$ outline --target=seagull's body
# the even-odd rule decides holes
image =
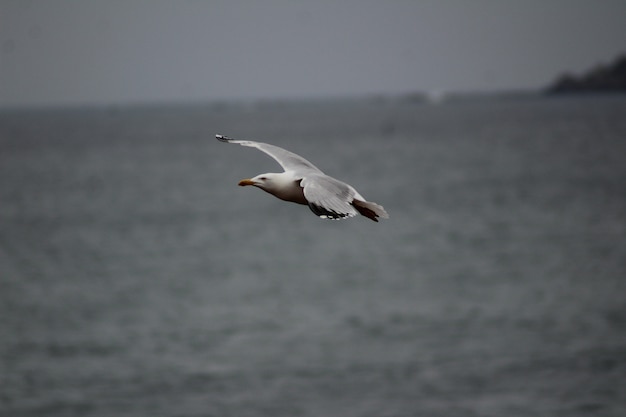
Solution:
[[[260,142],[240,140],[236,140],[220,135],[216,135],[217,140],[224,142],[239,144],[243,146],[254,147],[265,153],[277,161],[285,171],[281,173],[271,173],[261,174],[249,179],[239,181],[240,186],[253,185],[283,200],[309,206],[312,211],[321,218],[330,219],[341,219],[355,216],[359,214],[377,222],[379,218],[389,218],[383,207],[375,203],[366,201],[352,186],[327,175],[310,162],[298,155],[277,146]]]

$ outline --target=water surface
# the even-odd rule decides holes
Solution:
[[[6,111],[0,114],[0,414],[10,416],[418,416],[622,416],[626,410],[626,117],[624,97],[453,101],[434,105],[398,100],[333,101],[74,110]],[[301,154],[329,174],[354,185],[366,198],[384,205],[392,218],[377,224],[364,218],[341,221],[318,220],[306,207],[284,203],[256,189],[236,187],[238,179],[281,168],[257,150],[218,143],[213,134],[271,142]]]

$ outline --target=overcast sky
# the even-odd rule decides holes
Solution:
[[[242,1],[164,0],[0,0],[0,106],[99,103],[298,97],[427,91],[490,91],[542,87],[563,71],[581,72],[598,63],[610,61],[626,49],[626,0],[455,0],[373,1],[363,0],[309,1],[287,0]]]

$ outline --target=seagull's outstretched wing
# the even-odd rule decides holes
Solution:
[[[219,134],[215,137],[220,141],[228,143],[239,144],[243,146],[254,147],[265,153],[278,162],[285,171],[289,170],[297,173],[301,171],[314,171],[322,173],[316,166],[304,158],[296,154],[274,145],[260,142],[232,139]]]
[[[317,215],[324,218],[337,219],[352,217],[359,213],[353,204],[355,198],[363,199],[353,187],[327,175],[314,173],[310,173],[301,180],[304,195],[311,210]]]

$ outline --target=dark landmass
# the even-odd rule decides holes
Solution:
[[[552,84],[546,88],[545,92],[549,94],[591,93],[612,92],[626,92],[626,53],[615,59],[610,65],[599,65],[581,76],[577,76],[567,73],[562,75]]]

